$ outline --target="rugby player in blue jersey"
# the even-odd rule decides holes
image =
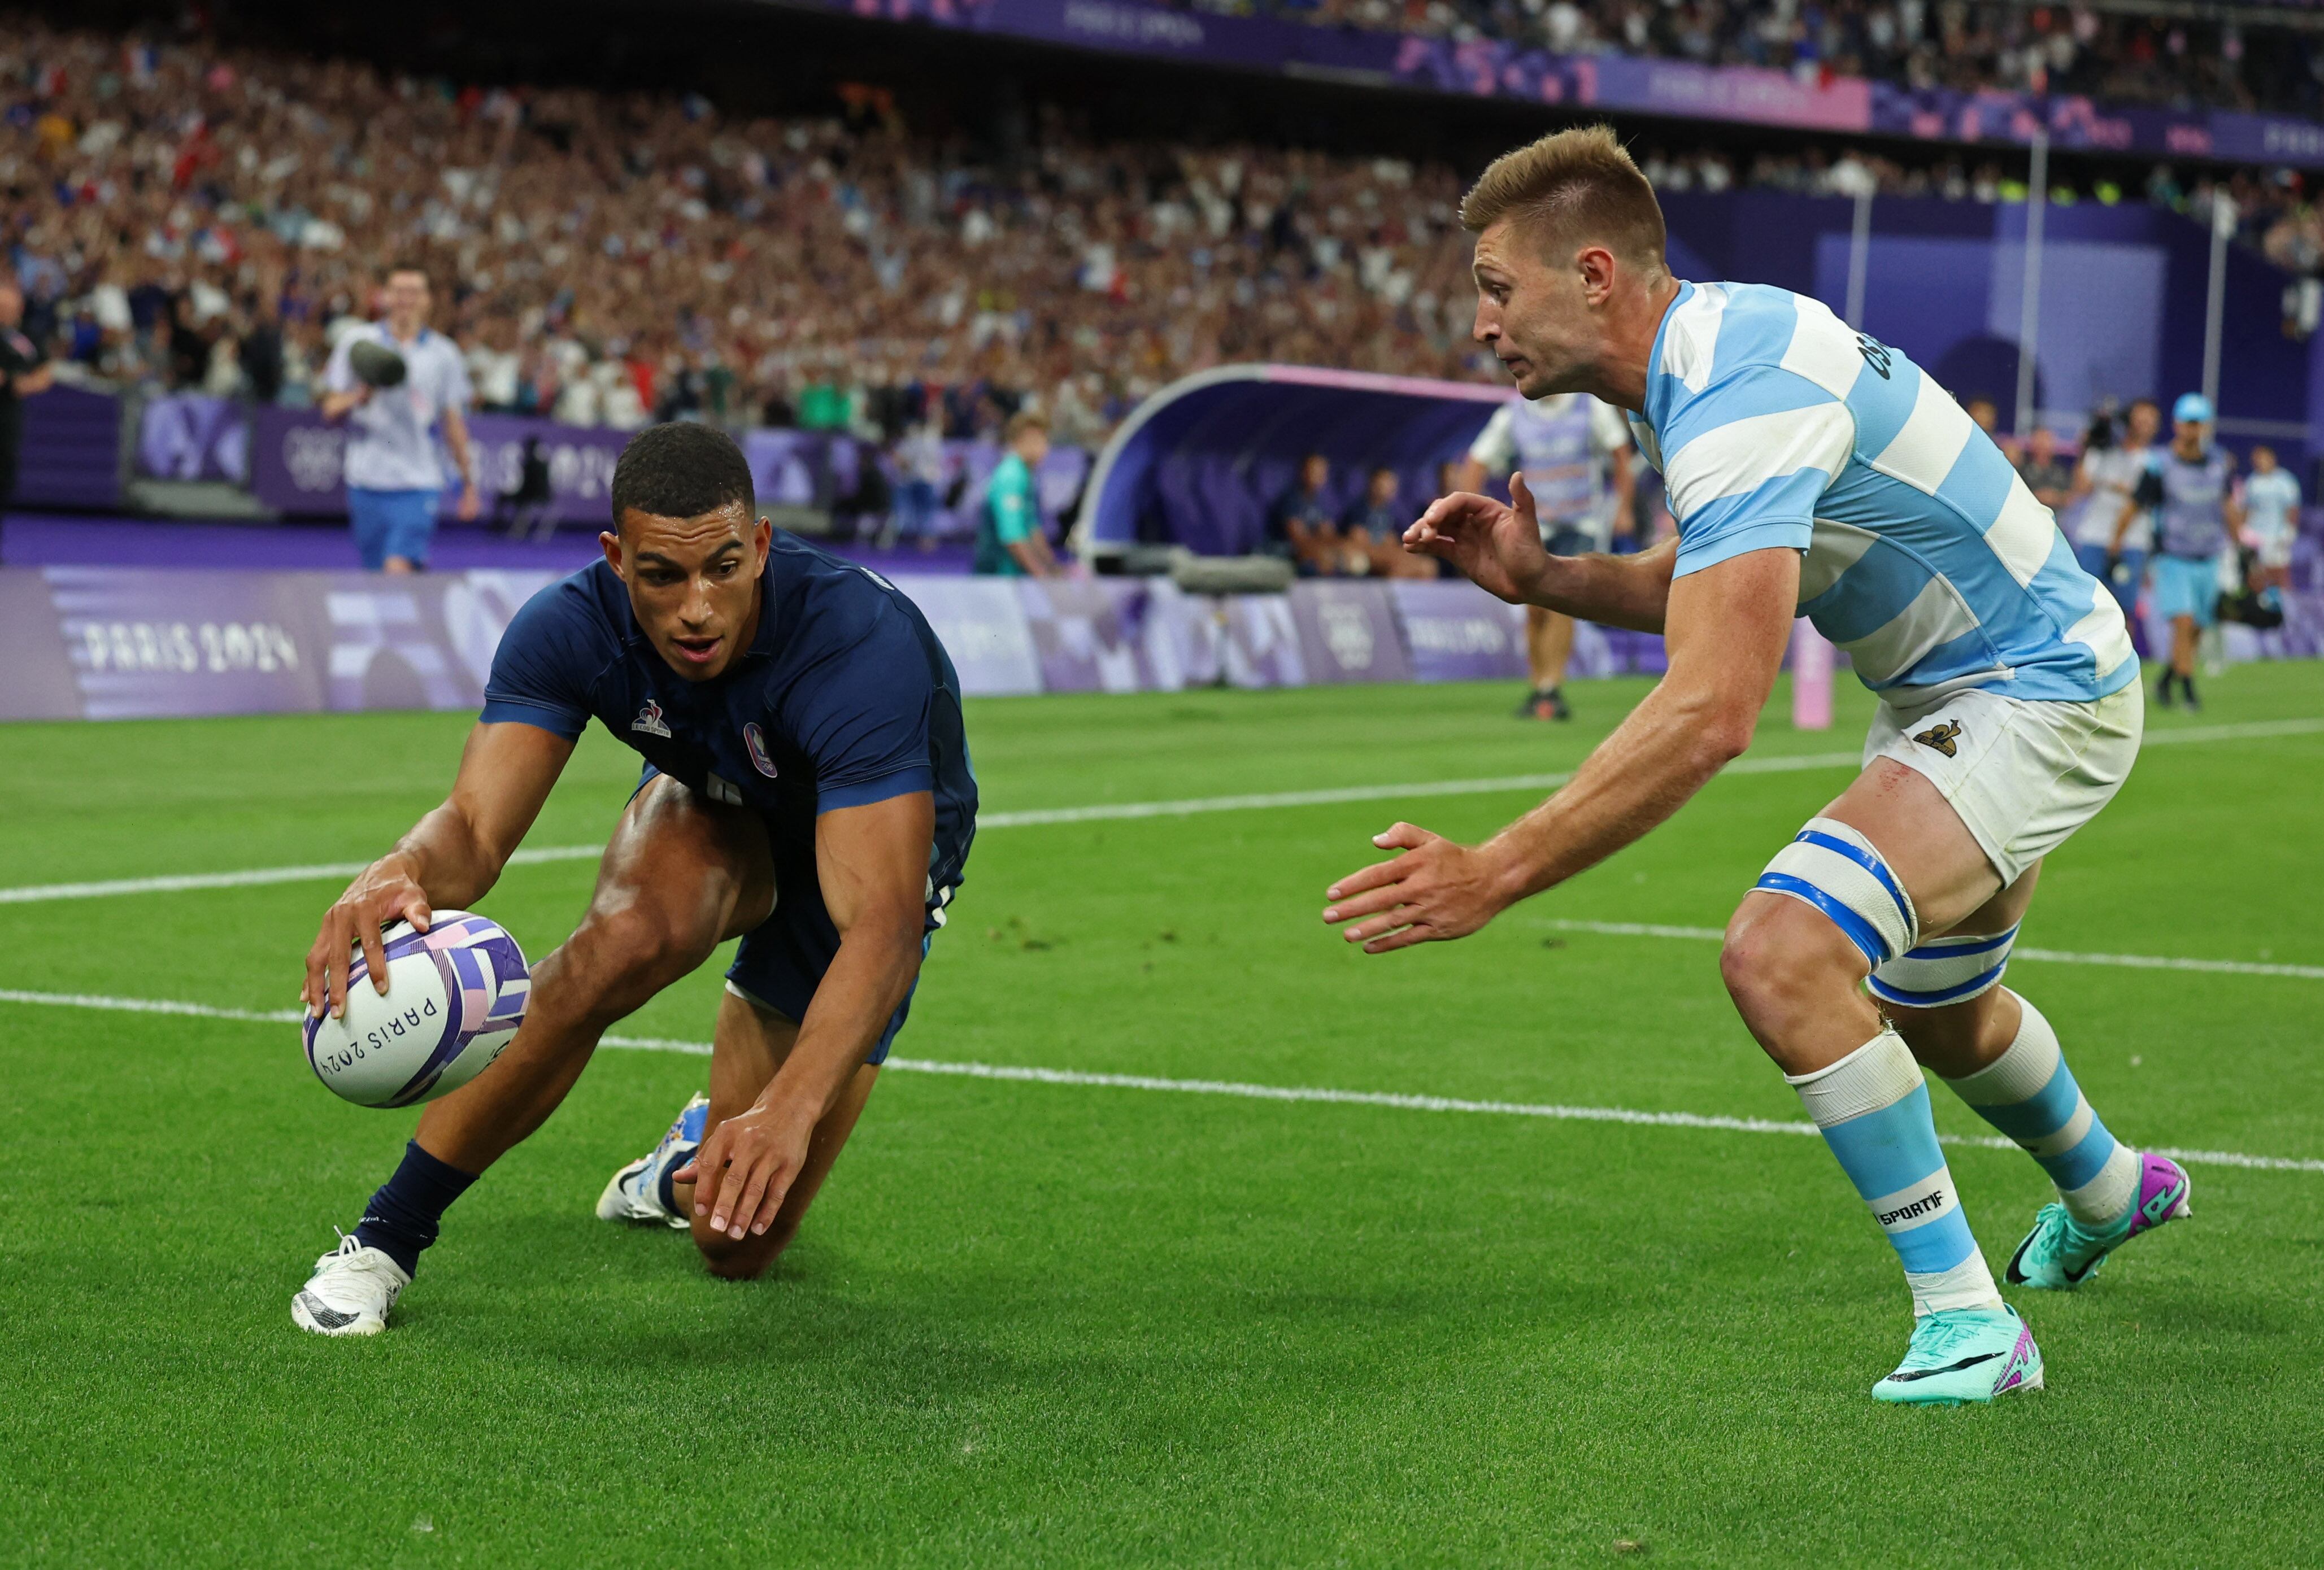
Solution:
[[[522,607],[503,639],[450,794],[329,907],[308,960],[304,996],[310,1010],[343,1008],[349,958],[359,945],[380,978],[382,923],[474,904],[498,879],[592,717],[644,757],[643,775],[606,849],[590,908],[573,936],[533,968],[530,1010],[513,1041],[475,1080],[428,1106],[399,1167],[292,1302],[295,1324],[327,1336],[377,1333],[454,1198],[554,1112],[610,1026],[740,936],[717,1021],[707,1096],[694,1098],[653,1152],[617,1171],[597,1204],[601,1218],[687,1228],[713,1274],[756,1277],[790,1240],[861,1114],[908,1007],[927,947],[964,870],[977,806],[954,668],[918,608],[881,578],[772,529],[756,512],[751,473],[735,445],[710,427],[683,423],[641,432],[617,464],[604,560],[545,590]]]
[[[1497,161],[1463,201],[1480,297],[1474,328],[1528,398],[1584,391],[1628,410],[1643,455],[1664,473],[1678,537],[1637,555],[1548,555],[1520,475],[1511,508],[1471,493],[1438,500],[1406,534],[1406,547],[1450,560],[1503,600],[1665,635],[1670,672],[1554,796],[1480,846],[1465,846],[1400,822],[1375,840],[1397,854],[1333,886],[1323,915],[1372,953],[1466,935],[1516,902],[1555,886],[1649,832],[1749,745],[1800,614],[1809,616],[1881,700],[1858,778],[1774,857],[1727,928],[1721,974],[1744,1021],[1796,1090],[1904,1264],[1917,1318],[1905,1358],[1872,1392],[1887,1402],[1979,1401],[2043,1382],[2034,1340],[2003,1299],[1963,1217],[1933,1125],[1923,1065],[2041,1164],[2058,1191],[2007,1264],[2006,1280],[2027,1288],[2074,1288],[2132,1236],[2188,1214],[2189,1180],[2175,1162],[2116,1143],[2081,1094],[2042,1014],[2000,981],[2045,856],[2109,801],[2133,764],[2142,730],[2140,672],[2116,601],[2080,568],[2052,519],[1958,403],[1901,353],[1848,328],[1821,303],[1766,286],[1681,282],[1666,268],[1665,225],[1653,191],[1605,127],[1552,135]]]

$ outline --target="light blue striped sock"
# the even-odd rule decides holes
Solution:
[[[2056,1034],[2043,1015],[2021,996],[2022,1022],[2016,1037],[1995,1061],[1970,1076],[1946,1081],[1962,1099],[2001,1133],[2027,1151],[2049,1175],[2070,1217],[2085,1226],[2102,1228],[2118,1222],[2136,1198],[2141,1166],[2137,1152],[2116,1141],[2095,1113],[2063,1060]]]
[[[1925,1081],[1900,1035],[1886,1027],[1880,1034],[1838,1063],[1812,1074],[1787,1078],[1901,1259],[1918,1315],[1950,1309],[1999,1308],[2002,1302],[1962,1212],[1936,1135]]]

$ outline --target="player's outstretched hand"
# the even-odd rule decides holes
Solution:
[[[1511,474],[1510,486],[1514,506],[1507,506],[1483,495],[1460,491],[1439,499],[1403,534],[1406,550],[1446,560],[1485,590],[1511,603],[1527,603],[1548,565],[1548,556],[1541,543],[1535,505],[1521,474]]]
[[[1460,938],[1480,929],[1509,903],[1499,891],[1497,864],[1484,852],[1400,822],[1373,840],[1379,848],[1405,851],[1394,859],[1369,866],[1340,880],[1328,890],[1323,919],[1329,923],[1354,923],[1342,932],[1347,941],[1361,943],[1367,953],[1382,953],[1420,942]]]
[[[813,1120],[802,1122],[791,1109],[757,1106],[720,1124],[709,1134],[691,1162],[672,1174],[673,1182],[696,1184],[694,1207],[696,1217],[708,1215],[710,1228],[734,1240],[764,1234],[773,1223],[790,1188],[805,1164],[814,1127]]]
[[[360,945],[375,992],[384,995],[389,987],[382,929],[398,918],[409,921],[417,931],[427,932],[432,914],[429,900],[396,857],[391,856],[365,869],[326,913],[318,937],[308,956],[302,997],[311,1015],[344,1017],[351,951]]]

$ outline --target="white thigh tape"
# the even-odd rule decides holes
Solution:
[[[1755,887],[1800,899],[1822,912],[1859,948],[1876,969],[1913,949],[1917,933],[1917,919],[1909,897],[1870,841],[1854,829],[1832,820],[1815,817],[1772,859]]]
[[[1870,990],[1882,1000],[1902,1006],[1930,1008],[1967,1001],[1992,988],[2002,981],[2017,931],[2015,926],[2003,934],[1934,939],[1877,968],[1869,980]]]

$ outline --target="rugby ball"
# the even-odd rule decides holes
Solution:
[[[493,921],[467,912],[438,911],[424,934],[401,919],[383,929],[389,987],[380,994],[360,947],[351,955],[345,1017],[307,1017],[301,1029],[308,1062],[325,1086],[351,1103],[377,1107],[401,1107],[446,1095],[474,1078],[507,1045],[523,1019],[530,987],[528,964],[516,941]]]

